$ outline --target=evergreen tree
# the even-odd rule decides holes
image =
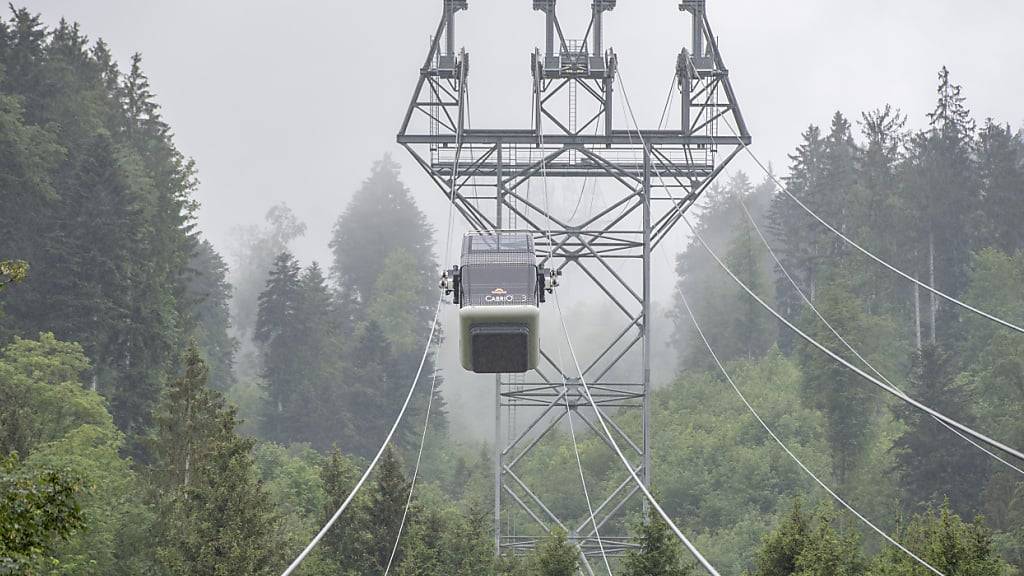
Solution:
[[[679,545],[668,525],[660,516],[653,515],[649,522],[638,522],[635,529],[639,549],[630,551],[627,555],[623,567],[625,576],[687,576],[693,571],[681,562]]]
[[[438,268],[432,252],[432,230],[424,215],[418,208],[409,191],[399,179],[399,167],[388,155],[376,163],[370,176],[363,184],[336,223],[330,245],[334,255],[331,271],[337,279],[341,288],[354,294],[365,303],[370,301],[383,265],[389,256],[397,250],[404,250],[414,264],[413,268],[406,270],[406,276],[417,279],[416,285],[422,286],[433,285]],[[432,293],[424,292],[423,297],[430,305],[435,299]]]
[[[770,229],[778,244],[776,251],[783,264],[804,292],[814,299],[816,292],[816,278],[823,256],[820,252],[821,226],[791,199],[783,193],[778,193],[773,199],[769,213]],[[785,180],[787,190],[814,210],[818,208],[818,191],[821,185],[825,148],[819,127],[812,125],[802,134],[803,141],[791,156],[790,174]],[[801,308],[801,301],[786,278],[778,278],[777,283],[778,298],[784,312],[788,315]]]
[[[979,134],[977,147],[980,193],[980,202],[971,226],[975,236],[975,246],[979,248],[994,247],[1011,254],[1024,249],[1024,232],[1016,215],[1024,211],[1024,142],[1019,134],[1014,134],[1008,126],[996,124],[992,119],[988,119]]]
[[[230,303],[232,288],[227,279],[227,265],[208,240],[203,240],[198,246],[189,264],[192,275],[187,287],[187,297],[190,303],[191,319],[197,341],[210,370],[210,387],[222,392],[227,391],[234,383],[234,359],[238,344],[231,334]]]
[[[575,576],[579,567],[579,552],[577,548],[569,543],[565,532],[556,527],[549,535],[542,540],[534,553],[535,572],[536,576]]]
[[[298,262],[286,251],[278,256],[269,275],[265,291],[260,294],[259,314],[256,326],[255,341],[261,345],[263,353],[263,373],[267,388],[267,401],[262,424],[264,434],[268,439],[287,441],[287,420],[289,415],[285,407],[290,407],[293,395],[300,387],[304,368],[299,358],[296,330],[300,328],[296,320],[301,297],[300,268]]]
[[[343,377],[345,384],[344,397],[353,428],[362,432],[349,438],[350,451],[366,456],[372,454],[386,434],[390,422],[404,399],[409,383],[400,381],[397,374],[397,362],[378,323],[372,320],[358,328],[346,350],[345,373]]]
[[[904,224],[909,208],[905,192],[907,118],[900,110],[887,104],[882,108],[863,113],[860,122],[861,134],[865,141],[860,164],[859,177],[861,196],[856,203],[854,219],[857,241],[886,260],[906,269],[911,269],[916,265],[915,258],[905,248],[912,244],[912,235]],[[908,317],[914,313],[911,307],[912,298],[915,288],[883,268],[862,259],[846,259],[843,265],[849,268],[861,279],[857,286],[858,294],[873,313],[892,312],[901,317]]]
[[[288,252],[290,243],[305,234],[306,225],[298,220],[290,208],[283,203],[271,207],[264,217],[265,225],[242,228],[235,231],[235,245],[233,249],[232,283],[235,289],[232,304],[233,323],[242,345],[247,346],[254,337],[258,317],[259,296],[266,288],[269,273],[277,257],[284,252]]]
[[[723,291],[721,282],[733,282],[719,268],[702,246],[694,239],[677,258],[678,288],[687,298],[698,317],[699,322],[721,358],[725,361],[758,355],[769,347],[774,334],[774,325],[768,321],[755,302],[739,286],[732,285]],[[772,188],[767,181],[755,188],[744,173],[738,172],[723,186],[714,185],[707,194],[708,204],[695,224],[701,234],[716,253],[725,253],[730,268],[755,291],[761,290],[768,281],[766,276],[768,253],[759,247],[760,242],[742,209],[744,205],[755,220],[763,223]],[[714,365],[680,301],[673,315],[676,319],[675,340],[681,351],[683,367],[712,369]]]
[[[376,470],[373,490],[367,509],[367,516],[371,521],[368,527],[371,545],[369,555],[375,569],[370,572],[383,573],[388,564],[398,534],[409,492],[409,482],[403,473],[401,461],[393,448],[389,447],[385,452]],[[401,565],[405,552],[401,544],[395,554],[394,566]],[[410,509],[410,517],[406,522],[416,522],[415,517]]]
[[[154,481],[165,489],[158,493],[159,519],[156,526],[156,556],[161,566],[172,575],[210,574],[257,575],[274,574],[281,559],[277,538],[276,516],[260,483],[251,453],[254,441],[238,437],[234,431],[236,424],[234,409],[227,408],[220,394],[206,388],[208,371],[194,343],[186,354],[184,375],[173,383],[161,408],[155,440]]]
[[[798,354],[803,373],[804,402],[810,407],[820,410],[825,417],[826,434],[832,454],[834,476],[842,487],[866,451],[878,399],[872,386],[855,373],[830,358],[811,345],[801,342],[798,347]],[[867,341],[862,306],[841,281],[822,286],[817,302],[818,310],[846,340],[863,353],[865,349],[862,345]],[[844,346],[831,331],[807,311],[804,322],[814,324],[806,331],[815,339],[832,351],[843,351]]]
[[[418,514],[415,521],[407,524],[407,533],[403,536],[405,557],[397,573],[401,576],[430,576],[434,574],[449,574],[455,576],[470,576],[494,574],[495,564],[493,538],[489,525],[491,519],[486,510],[471,505],[467,511],[461,511],[451,503],[431,501],[427,504],[417,503]]]
[[[857,215],[858,203],[862,196],[859,180],[860,158],[861,152],[853,140],[850,123],[842,113],[836,112],[833,116],[829,133],[825,138],[821,166],[820,185],[816,191],[818,197],[815,202],[818,207],[815,211],[825,220],[847,235],[853,234],[853,219]],[[833,259],[846,253],[847,247],[843,240],[829,231],[819,227],[822,245],[819,252]]]
[[[369,533],[363,528],[374,520],[368,516],[366,493],[359,493],[346,512],[346,520],[337,524],[323,539],[324,555],[338,567],[341,574],[356,574],[369,565],[368,551],[371,544]],[[321,515],[322,526],[336,511],[353,490],[361,472],[354,462],[336,449],[329,454],[321,468],[320,477],[324,492],[327,497]]]
[[[771,346],[774,341],[774,320],[762,309],[760,305],[738,286],[733,289],[737,305],[735,305],[733,334],[739,354],[746,359],[755,359],[761,357]],[[731,270],[753,291],[762,296],[766,295],[765,287],[769,283],[762,268],[763,250],[758,250],[761,246],[749,221],[743,220],[740,224],[725,259]]]
[[[978,486],[984,485],[988,475],[990,461],[981,453],[946,429],[934,419],[909,406],[901,404],[893,409],[897,418],[905,424],[907,429],[892,443],[905,502],[915,504],[919,508],[938,504],[947,499],[958,512],[967,515],[977,514],[980,504]],[[908,393],[922,403],[968,426],[974,426],[974,418],[967,408],[974,403],[963,383],[957,380],[956,364],[952,356],[936,345],[928,344],[915,354]]]
[[[966,576],[1010,576],[1010,569],[994,549],[991,532],[978,521],[972,524],[966,523],[948,509],[946,505],[937,511],[931,510],[916,517],[894,537],[942,573]],[[903,552],[888,546],[875,560],[871,568],[871,576],[916,576],[931,573]]]
[[[752,576],[789,576],[797,572],[797,560],[802,552],[808,545],[811,535],[811,518],[803,512],[800,500],[795,500],[789,513],[783,521],[776,529],[766,536],[756,558],[756,569]]]
[[[939,74],[938,98],[935,110],[929,114],[930,130],[914,135],[909,144],[909,183],[912,208],[904,225],[914,232],[913,244],[909,247],[919,254],[917,268],[911,271],[931,285],[951,294],[961,294],[966,285],[971,235],[967,229],[967,218],[978,202],[977,170],[974,158],[974,143],[975,125],[966,106],[959,86],[952,83],[948,69],[943,67]],[[921,316],[927,319],[929,341],[935,343],[940,332],[939,321],[951,322],[955,320],[955,310],[949,310],[949,315],[939,316],[941,304],[936,295],[928,294],[927,312]]]
[[[816,525],[809,536],[807,543],[796,560],[796,576],[859,576],[865,574],[867,565],[859,549],[859,540],[854,532],[844,533],[838,532],[833,526],[835,522],[835,512],[830,508],[823,508],[816,516]]]

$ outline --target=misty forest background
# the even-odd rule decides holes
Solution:
[[[14,8],[0,27],[0,547],[0,574],[121,575],[277,575],[345,497],[386,432],[417,368],[436,299],[435,233],[387,156],[376,165],[336,222],[329,263],[300,263],[288,250],[305,229],[284,204],[270,208],[264,221],[238,231],[232,251],[219,254],[196,226],[197,165],[175,146],[172,129],[163,120],[138,55],[120,68],[103,41],[92,41],[72,22],[46,28],[38,15]],[[677,258],[678,283],[731,375],[786,443],[855,506],[949,576],[1010,575],[1024,569],[1024,478],[799,342],[727,279],[701,247],[691,242]],[[894,103],[869,112],[846,111],[802,133],[783,178],[792,192],[845,233],[896,265],[977,307],[1024,324],[1024,139],[1017,126],[974,118],[952,75],[941,70],[934,111],[925,118],[905,118]],[[701,230],[745,282],[820,341],[862,366],[806,309],[745,216],[748,210],[797,284],[870,364],[920,401],[1013,446],[1024,447],[1024,338],[937,300],[857,254],[765,182],[735,172],[710,189],[695,216]],[[760,575],[915,575],[928,573],[834,506],[765,434],[721,376],[679,302],[673,303],[678,376],[654,394],[654,465],[657,493],[671,515],[723,573]],[[554,535],[529,557],[493,559],[491,449],[449,427],[439,374],[432,392],[430,429],[411,514],[391,571],[403,575],[572,575],[577,559],[562,535]],[[418,395],[395,443],[353,508],[300,570],[302,575],[383,574],[401,520],[427,401]],[[544,442],[522,472],[561,515],[583,519],[567,433]],[[633,515],[621,520],[639,534],[642,550],[616,563],[616,573],[638,576],[697,573],[660,521],[645,526]],[[593,436],[581,442],[582,461],[595,500],[613,489],[622,472]],[[423,383],[436,373],[431,354]]]

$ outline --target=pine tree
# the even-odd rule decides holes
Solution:
[[[737,286],[733,289],[735,305],[734,304],[733,337],[729,339],[737,344],[739,356],[749,359],[755,359],[761,357],[773,343],[775,322],[764,311],[756,301],[747,294],[745,290]],[[765,285],[768,284],[762,267],[763,249],[759,241],[755,239],[755,232],[748,220],[743,220],[739,226],[725,259],[730,268],[753,292],[766,297]]]
[[[369,302],[382,267],[388,256],[398,250],[404,250],[416,265],[407,271],[407,277],[418,279],[417,285],[432,284],[438,268],[432,252],[433,232],[424,215],[418,208],[409,191],[399,179],[399,167],[388,155],[376,163],[370,176],[356,193],[345,211],[338,219],[330,245],[334,255],[331,271],[338,281],[341,288],[354,294],[364,302]],[[437,299],[424,295],[425,300],[432,302]]]
[[[565,532],[556,527],[547,537],[542,540],[534,553],[535,572],[537,576],[575,576],[579,567],[579,550],[569,543]]]
[[[402,465],[394,449],[389,447],[385,452],[375,473],[374,487],[367,509],[367,517],[372,520],[368,528],[371,539],[370,557],[376,569],[371,572],[383,573],[391,556],[398,533],[409,492],[409,483],[402,470]],[[401,544],[396,552],[394,562],[396,566],[401,564],[405,552]],[[406,522],[415,522],[415,516],[410,510],[410,517]]]
[[[338,567],[341,574],[357,573],[371,564],[367,553],[371,544],[369,532],[364,528],[373,520],[368,515],[368,500],[365,493],[359,493],[346,512],[345,521],[337,523],[333,529],[325,535],[323,542],[324,555]],[[354,462],[335,448],[321,466],[321,482],[327,498],[321,516],[321,524],[325,523],[336,511],[353,490],[361,472]]]
[[[242,345],[247,347],[254,336],[259,307],[259,296],[266,287],[269,273],[276,258],[283,252],[288,252],[290,243],[305,234],[306,225],[298,220],[290,208],[283,203],[271,207],[265,215],[265,225],[242,228],[235,231],[236,237],[232,257],[232,283],[235,289],[232,310],[235,327]]]
[[[173,575],[210,574],[230,574],[243,576],[273,574],[281,559],[281,551],[276,541],[276,517],[271,504],[260,483],[251,453],[254,441],[236,436],[235,409],[226,407],[222,395],[206,388],[208,371],[194,343],[185,355],[185,373],[171,385],[159,413],[153,452],[155,459],[153,482],[162,488],[157,497],[160,516],[156,526],[156,557],[163,568]]]
[[[234,382],[234,357],[239,344],[231,335],[230,302],[232,289],[227,280],[227,265],[208,240],[203,240],[198,246],[190,262],[189,268],[192,275],[188,284],[186,296],[190,305],[191,321],[195,335],[205,359],[210,368],[210,387],[222,392],[227,391]]]
[[[796,560],[796,576],[859,576],[864,575],[867,565],[859,549],[859,540],[855,532],[843,533],[836,530],[834,526],[836,520],[834,511],[830,508],[823,508],[816,515],[815,526]]]
[[[635,528],[639,549],[630,551],[627,555],[623,567],[625,576],[687,576],[693,571],[681,561],[679,544],[667,524],[656,514],[647,522],[638,522]]]
[[[860,185],[859,178],[861,152],[854,141],[851,131],[851,124],[842,113],[836,112],[833,117],[829,133],[824,140],[824,147],[821,165],[821,181],[816,202],[819,207],[816,211],[823,219],[829,222],[841,232],[848,235],[853,234],[853,223],[858,210],[858,202],[863,195]],[[847,251],[847,246],[843,240],[829,231],[819,228],[822,233],[820,251],[833,259],[844,255]]]
[[[766,536],[756,558],[756,569],[752,576],[789,576],[795,573],[797,569],[797,560],[803,550],[807,547],[811,534],[811,518],[803,512],[800,500],[795,500],[788,515],[776,529]]]
[[[270,272],[265,291],[260,294],[259,311],[255,335],[256,342],[261,345],[263,353],[263,373],[267,388],[267,396],[262,425],[265,434],[269,439],[287,441],[287,416],[285,408],[290,406],[293,393],[301,386],[303,367],[297,353],[299,344],[295,339],[297,326],[296,317],[301,297],[300,270],[299,263],[286,251],[278,256]]]
[[[894,410],[896,417],[908,427],[893,443],[901,488],[904,494],[904,501],[915,505],[918,509],[939,504],[946,498],[956,510],[965,515],[975,515],[980,509],[980,493],[976,487],[985,484],[989,470],[989,460],[970,445],[958,438],[934,419],[909,406],[899,405]],[[915,353],[908,394],[924,404],[968,426],[974,426],[974,417],[966,410],[974,403],[963,383],[957,380],[956,364],[952,356],[936,345],[928,344]]]
[[[966,106],[961,87],[952,83],[948,69],[943,67],[939,74],[938,97],[935,110],[928,115],[930,124],[929,130],[915,135],[909,143],[909,181],[911,208],[903,225],[914,232],[911,247],[918,256],[918,265],[911,271],[931,285],[951,294],[961,294],[966,285],[972,235],[967,230],[967,218],[978,201],[977,169],[974,154],[975,125]],[[942,332],[939,323],[955,321],[957,311],[949,309],[949,314],[939,315],[941,304],[935,295],[927,294],[927,310],[922,316],[927,319],[928,341],[935,343]]]
[[[978,248],[995,247],[1010,255],[1024,249],[1024,232],[1017,217],[1024,208],[1024,142],[1020,134],[1014,134],[1008,125],[1000,125],[988,119],[979,134],[977,149],[980,190],[980,207],[976,212],[971,227],[975,232],[974,244]]]
[[[936,510],[930,510],[914,518],[895,538],[942,573],[966,576],[1008,576],[1013,573],[995,549],[991,531],[984,526],[980,520],[973,523],[965,523],[946,506]],[[871,576],[915,576],[929,572],[906,554],[892,547],[887,547],[875,560],[871,568]]]
[[[877,396],[869,383],[862,380],[860,376],[826,356],[816,348],[801,342],[798,347],[798,355],[803,374],[804,400],[807,406],[821,411],[825,417],[827,438],[832,452],[833,474],[841,486],[845,484],[866,450],[877,402]],[[817,302],[818,309],[840,334],[857,349],[862,349],[867,337],[862,306],[841,280],[822,286]],[[803,318],[812,327],[806,330],[810,336],[832,351],[843,351],[844,346],[828,328],[819,322],[809,311]]]
[[[817,275],[824,256],[820,252],[822,233],[820,225],[789,197],[781,192],[774,195],[768,214],[769,228],[776,252],[780,260],[803,292],[813,300],[817,290]],[[811,124],[802,135],[803,141],[789,157],[791,161],[789,176],[784,179],[788,191],[816,212],[818,207],[818,193],[821,185],[825,148],[819,127]],[[781,312],[788,317],[793,317],[803,306],[802,300],[793,288],[789,280],[779,273],[776,278],[776,298]],[[792,346],[792,338],[785,332],[780,335],[782,347],[788,351]]]

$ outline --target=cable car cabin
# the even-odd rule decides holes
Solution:
[[[460,307],[460,345],[461,361],[464,368],[477,373],[520,373],[536,368],[539,358],[539,305],[555,285],[556,273],[537,267],[532,235],[525,233],[502,232],[468,233],[463,240],[461,265],[445,272],[442,278],[442,287]]]

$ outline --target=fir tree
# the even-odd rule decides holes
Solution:
[[[235,410],[226,406],[220,394],[206,388],[208,371],[194,343],[185,355],[185,374],[171,385],[161,407],[154,444],[154,481],[164,488],[158,494],[159,519],[156,526],[157,545],[156,557],[168,574],[235,574],[244,576],[274,574],[282,553],[276,541],[276,517],[269,500],[260,483],[251,453],[254,441],[236,436]]]
[[[662,520],[660,516],[654,515],[648,522],[639,522],[635,528],[636,536],[639,549],[630,551],[626,556],[623,574],[627,576],[687,576],[693,571],[681,561],[679,544],[667,523]]]
[[[966,576],[1008,576],[1013,573],[994,548],[991,531],[980,522],[966,523],[958,516],[951,512],[947,505],[938,510],[930,510],[913,518],[911,522],[894,537],[942,573]],[[906,554],[892,547],[887,547],[875,560],[871,568],[871,576],[915,576],[929,572]]]
[[[188,265],[192,275],[188,284],[186,296],[189,302],[194,333],[207,363],[210,367],[210,387],[219,391],[225,392],[234,384],[234,359],[238,344],[231,334],[230,303],[232,288],[227,279],[227,265],[208,240],[202,240]]]
[[[367,509],[367,517],[372,519],[368,529],[371,538],[370,559],[374,562],[375,572],[383,573],[391,556],[398,533],[409,492],[409,481],[405,478],[400,461],[394,449],[389,447],[385,452],[376,470],[373,491]],[[401,544],[395,554],[394,565],[400,565],[405,552]],[[415,522],[415,516],[410,513],[410,517],[406,522]]]
[[[565,532],[556,527],[547,537],[542,540],[534,553],[535,570],[536,576],[575,576],[579,567],[579,550],[569,543]]]
[[[932,418],[909,406],[901,405],[894,408],[895,416],[908,427],[892,444],[905,501],[915,505],[918,509],[939,504],[947,498],[955,510],[967,515],[977,514],[980,494],[976,487],[983,485],[987,479],[990,460]],[[945,352],[939,346],[928,344],[915,353],[908,394],[924,404],[968,426],[974,426],[974,417],[966,409],[974,403],[963,383],[957,380],[956,363],[951,355]]]
[[[278,256],[268,278],[265,291],[260,294],[260,304],[255,336],[256,342],[261,345],[263,354],[263,373],[267,388],[267,401],[262,424],[265,436],[274,440],[287,440],[287,418],[286,407],[290,407],[293,394],[300,387],[303,367],[299,358],[295,331],[299,328],[296,318],[301,296],[300,273],[299,263],[286,251]]]
[[[862,380],[860,376],[826,356],[813,346],[801,342],[797,349],[803,373],[804,400],[807,406],[821,411],[825,417],[827,438],[832,452],[833,473],[841,486],[845,484],[867,448],[873,418],[877,405],[877,398],[870,384]],[[864,319],[861,305],[840,280],[822,287],[817,304],[819,311],[846,340],[859,350],[866,340]],[[813,324],[807,332],[816,340],[831,350],[843,350],[843,345],[831,330],[819,322],[811,313],[806,312],[805,321]]]

